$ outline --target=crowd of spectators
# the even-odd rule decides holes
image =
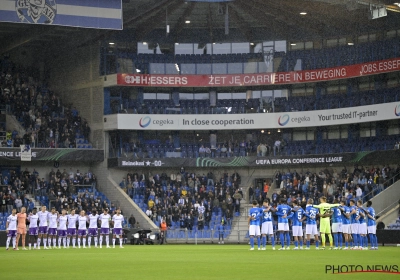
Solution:
[[[232,221],[234,214],[240,212],[240,203],[243,197],[242,187],[240,187],[241,179],[239,174],[235,171],[230,175],[227,171],[218,177],[210,171],[206,174],[197,174],[193,172],[187,171],[182,167],[177,173],[173,172],[170,175],[165,172],[148,176],[142,173],[129,172],[126,177],[121,180],[120,187],[137,203],[145,202],[146,206],[142,208],[146,213],[147,216],[157,224],[165,221],[169,229],[178,223],[181,229],[193,230],[195,223],[200,231],[209,225],[212,215],[220,214],[225,223],[230,225]]]
[[[59,213],[65,208],[68,212],[73,209],[78,211],[83,210],[90,213],[94,208],[101,213],[103,208],[109,208],[111,213],[116,210],[116,206],[112,203],[103,195],[96,191],[97,180],[95,175],[90,171],[85,173],[78,171],[68,170],[53,169],[47,174],[40,174],[35,168],[31,172],[27,169],[21,172],[14,170],[10,170],[7,175],[3,176],[4,172],[0,174],[0,208],[2,213],[10,213],[14,207],[19,211],[22,206],[26,207],[29,213],[34,207],[33,201],[26,196],[31,193],[35,198],[39,198],[41,203],[49,207],[55,207]]]
[[[0,104],[5,104],[7,114],[13,114],[26,130],[25,135],[19,135],[17,131],[10,132],[11,138],[7,136],[7,141],[3,141],[2,146],[9,147],[19,147],[20,144],[28,144],[33,147],[52,148],[76,148],[76,138],[83,138],[88,141],[90,129],[86,120],[81,118],[78,111],[70,105],[62,104],[61,100],[55,93],[50,91],[45,85],[40,83],[31,76],[35,71],[16,67],[6,56],[0,61]]]
[[[281,198],[286,198],[289,205],[295,200],[300,201],[300,203],[305,205],[308,198],[313,198],[317,202],[321,196],[327,197],[328,203],[332,203],[335,199],[350,201],[350,199],[360,200],[366,201],[383,190],[394,182],[400,179],[400,164],[396,167],[384,166],[380,168],[376,166],[367,167],[355,165],[352,171],[346,169],[345,167],[339,172],[335,169],[326,169],[322,170],[318,173],[313,173],[309,171],[299,173],[295,170],[285,172],[277,171],[274,179],[276,188],[271,197],[271,202],[276,206]],[[250,200],[255,199],[260,202],[264,201],[265,196],[263,191],[258,188],[253,189],[252,186],[249,191]]]

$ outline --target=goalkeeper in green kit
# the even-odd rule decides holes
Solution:
[[[326,198],[327,197],[323,196],[320,199],[320,204],[318,205],[313,205],[313,207],[318,208],[320,212],[320,231],[322,243],[322,248],[319,248],[323,250],[325,249],[326,238],[325,234],[328,234],[328,236],[330,244],[330,249],[334,248],[333,247],[333,238],[331,232],[330,219],[330,215],[331,217],[332,213],[330,209],[334,207],[340,206],[340,204],[332,204],[326,203]]]

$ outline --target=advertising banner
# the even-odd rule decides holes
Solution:
[[[104,160],[104,150],[88,149],[34,149],[36,148],[30,149],[29,147],[30,160],[28,161],[69,161],[92,162],[100,162]],[[27,161],[29,157],[28,154],[27,147],[30,145],[21,145],[21,148],[0,148],[0,163],[4,161]]]
[[[116,85],[123,86],[158,87],[226,87],[272,85],[278,85],[317,82],[352,78],[383,73],[400,71],[400,58],[393,58],[385,60],[376,61],[359,64],[329,68],[299,71],[271,73],[241,74],[227,74],[205,75],[171,75],[149,74],[131,74],[123,73],[117,74],[117,81]]]
[[[59,25],[81,27],[103,29],[111,29],[122,30],[123,26],[122,15],[122,0],[31,0],[0,0],[0,21],[9,22],[32,24]]]
[[[138,159],[118,158],[118,160],[112,159],[108,159],[108,167],[121,167],[134,168],[161,167],[165,168],[172,167],[229,167],[262,167],[285,166],[300,166],[303,168],[319,166],[341,165],[352,164],[382,164],[382,162],[389,164],[398,163],[398,159],[400,155],[400,150],[391,150],[389,151],[369,151],[354,153],[328,154],[322,155],[301,155],[293,156],[271,157],[263,157],[249,156],[241,157],[219,158],[180,158]]]
[[[114,130],[118,129],[127,130],[220,130],[247,129],[269,129],[310,127],[340,125],[396,119],[400,119],[400,102],[395,102],[372,105],[337,109],[296,112],[268,113],[242,114],[209,114],[197,115],[193,114],[177,115],[169,115],[155,114],[151,115],[137,114],[126,114],[106,115],[104,121],[104,130]]]

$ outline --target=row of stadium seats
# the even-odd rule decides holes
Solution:
[[[379,41],[361,43],[353,45],[349,45],[325,48],[321,49],[295,50],[286,52],[274,52],[274,58],[280,58],[280,62],[278,66],[278,72],[286,72],[294,70],[299,60],[301,60],[301,66],[295,70],[310,70],[314,69],[336,67],[392,58],[398,57],[400,49],[400,38],[396,37]],[[245,73],[249,68],[242,65],[253,62],[262,64],[258,68],[257,72],[265,72],[264,58],[262,53],[222,54],[208,55],[210,54],[191,54],[185,55],[175,54],[139,54],[128,52],[116,52],[115,59],[127,59],[132,60],[132,64],[143,73],[164,74],[171,74],[166,69],[166,65],[170,65],[173,72],[176,64],[180,66],[182,74],[212,74],[216,70],[219,74],[222,70],[213,69],[213,65],[222,65],[227,64],[225,72],[220,74],[237,73]],[[106,74],[111,74],[120,71],[106,66]],[[109,56],[104,55],[102,59],[105,64],[109,66]],[[201,67],[207,64],[211,67]],[[193,70],[193,64],[197,69]],[[188,65],[188,69],[184,68]]]

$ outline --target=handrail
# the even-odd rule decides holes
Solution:
[[[375,216],[381,216],[385,214],[387,213],[385,212],[387,212],[395,207],[398,203],[398,201],[396,201],[394,202],[382,210],[378,213],[377,212]]]
[[[384,185],[389,181],[395,178],[400,175],[400,172],[399,172],[393,176],[389,179],[388,178],[385,182],[384,180],[383,186]],[[374,190],[371,191],[362,197],[368,197],[366,196],[372,195],[373,198],[373,194]],[[391,185],[395,183],[396,181],[393,180],[392,184]]]

